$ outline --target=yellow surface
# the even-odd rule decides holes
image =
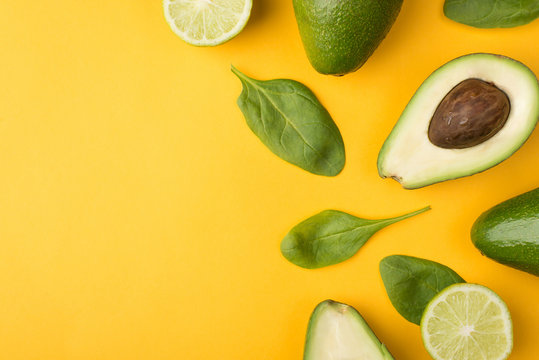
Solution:
[[[230,42],[217,48],[196,48],[183,43],[166,25],[159,0],[28,1],[4,0],[0,2],[0,249],[0,359],[74,360],[171,359],[300,360],[308,317],[317,303],[329,297],[356,306],[398,360],[429,359],[421,343],[419,328],[403,319],[390,305],[377,270],[382,257],[398,253],[430,258],[451,266],[467,280],[489,286],[507,302],[514,320],[515,347],[511,360],[529,360],[538,358],[539,278],[492,262],[479,254],[469,240],[469,228],[477,216],[492,205],[537,186],[539,134],[535,133],[521,150],[504,163],[481,174],[412,191],[403,190],[395,181],[379,179],[376,169],[377,151],[415,90],[430,72],[450,59],[471,52],[493,52],[515,57],[539,74],[539,21],[513,30],[478,30],[451,22],[442,15],[442,1],[406,0],[397,22],[374,56],[357,73],[340,78],[319,75],[311,68],[302,49],[290,0],[255,0],[252,17],[244,32]],[[310,86],[338,123],[346,145],[347,165],[337,178],[316,177],[277,158],[251,133],[235,103],[242,86],[229,70],[230,64],[259,79],[290,77]],[[323,209],[333,208],[372,218],[396,215],[431,204],[434,210],[380,231],[352,260],[316,272],[300,269],[283,260],[279,251],[280,240],[295,223]]]

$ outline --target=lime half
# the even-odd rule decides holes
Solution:
[[[430,301],[425,310],[421,322],[421,331],[424,344],[430,355],[436,360],[502,360],[508,357],[512,349],[513,342],[511,317],[506,305],[500,297],[491,290],[483,286],[474,284],[455,284],[443,290]]]
[[[241,32],[249,18],[252,6],[252,0],[164,0],[163,4],[165,17],[172,30],[187,43],[198,46],[213,46],[221,44],[229,40]]]

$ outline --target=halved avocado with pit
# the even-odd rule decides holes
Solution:
[[[455,59],[444,65],[428,77],[412,98],[382,147],[378,157],[378,170],[381,177],[390,177],[400,182],[404,188],[413,189],[443,181],[471,175],[485,170],[505,160],[523,145],[532,132],[539,118],[539,84],[533,72],[522,63],[504,56],[489,54],[472,54]]]

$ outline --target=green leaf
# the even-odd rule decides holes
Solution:
[[[286,259],[298,266],[311,269],[323,267],[339,263],[353,256],[366,242],[376,232],[389,225],[424,212],[430,209],[431,206],[391,219],[376,220],[362,219],[340,211],[332,210],[326,210],[305,220],[294,227],[284,238],[281,243],[281,252]]]
[[[444,6],[444,14],[449,18],[457,22],[479,28],[508,28],[523,25],[531,22],[539,16],[539,1],[535,0],[446,0]]]
[[[442,290],[451,285],[466,282],[458,274],[446,266],[435,262],[419,258],[401,255],[394,255],[384,258],[380,263],[380,271],[383,282],[391,302],[395,308],[404,318],[413,323],[419,325],[424,309],[432,298]]]
[[[339,130],[328,112],[320,103],[310,89],[297,81],[285,79],[280,79],[265,81],[255,80],[243,74],[232,66],[232,71],[242,82],[243,90],[238,100],[238,104],[250,128],[271,151],[282,159],[314,174],[329,176],[334,176],[340,173],[345,163],[345,155],[344,144]]]

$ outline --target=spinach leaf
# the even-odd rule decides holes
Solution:
[[[297,81],[285,79],[280,79],[265,81],[256,80],[246,76],[232,66],[233,73],[237,75],[243,86],[243,90],[238,100],[238,104],[250,128],[271,151],[286,161],[315,174],[329,176],[334,176],[340,173],[345,163],[345,155],[344,144],[339,130],[328,112],[320,103],[310,89]]]
[[[444,14],[449,18],[457,22],[479,28],[507,28],[527,24],[539,17],[539,1],[535,0],[446,0],[444,6]]]
[[[430,206],[395,218],[376,220],[362,219],[340,211],[332,210],[326,210],[305,220],[294,227],[284,238],[281,243],[281,252],[286,259],[298,266],[311,269],[323,267],[339,263],[353,256],[366,242],[377,231],[391,224],[424,212],[430,209]]]
[[[457,283],[464,283],[465,281],[455,272],[446,266],[435,262],[419,258],[401,255],[394,255],[384,258],[380,263],[380,271],[383,282],[391,302],[397,311],[406,319],[411,322],[419,325],[424,310],[428,303],[435,295],[448,286]]]

